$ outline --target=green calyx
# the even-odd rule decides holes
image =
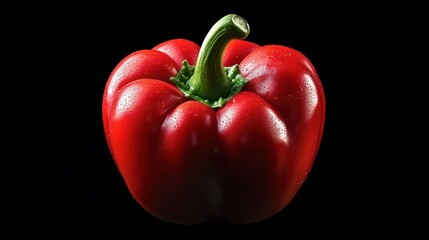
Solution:
[[[189,85],[189,80],[194,74],[195,66],[189,65],[187,61],[184,59],[181,69],[175,77],[171,77],[170,80],[174,82],[179,89],[183,92],[186,97],[199,101],[213,108],[219,108],[223,107],[225,103],[229,100],[242,89],[247,82],[247,80],[240,74],[238,64],[230,67],[224,67],[224,72],[226,76],[227,81],[231,83],[230,88],[228,95],[224,97],[220,97],[213,101],[201,97],[195,94],[193,87]]]
[[[242,89],[248,81],[240,74],[238,65],[230,67],[224,67],[222,63],[224,51],[228,43],[234,39],[243,39],[247,37],[249,33],[249,27],[246,21],[238,15],[233,14],[229,14],[219,20],[210,30],[206,36],[201,47],[195,66],[189,65],[187,61],[183,61],[182,67],[177,76],[170,78],[187,97],[201,102],[213,108],[221,108],[230,99]]]

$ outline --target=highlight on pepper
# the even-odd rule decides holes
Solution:
[[[124,57],[112,71],[106,83],[102,101],[102,118],[106,140],[112,157],[132,198],[146,212],[163,221],[188,225],[199,224],[214,218],[236,223],[252,223],[265,220],[280,212],[292,201],[309,174],[315,160],[322,138],[325,119],[325,99],[323,87],[315,68],[308,58],[295,49],[280,44],[262,45],[246,40],[251,29],[245,19],[235,14],[228,14],[217,21],[208,32],[201,46],[191,40],[180,38],[170,39],[151,48],[138,50]]]

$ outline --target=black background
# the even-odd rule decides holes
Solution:
[[[355,236],[406,236],[413,238],[423,230],[427,235],[428,225],[427,204],[422,197],[429,192],[422,154],[427,145],[426,116],[428,56],[427,45],[428,22],[423,13],[423,7],[411,4],[387,4],[375,9],[373,4],[359,1],[349,4],[305,3],[296,6],[265,1],[258,3],[170,3],[160,2],[132,4],[122,2],[110,2],[91,5],[65,2],[54,4],[2,4],[2,47],[1,96],[2,130],[2,235],[123,235],[145,237],[150,233],[181,232],[190,235],[194,233],[221,233],[278,234],[282,237],[297,236]],[[148,214],[133,201],[116,169],[107,147],[103,133],[101,115],[101,101],[105,83],[111,71],[120,60],[134,50],[150,48],[163,41],[174,38],[186,38],[200,44],[210,27],[220,18],[229,13],[239,14],[249,22],[251,31],[247,40],[261,44],[282,44],[299,50],[311,60],[319,74],[325,91],[327,106],[325,131],[321,146],[311,173],[294,199],[285,209],[271,218],[255,224],[239,225],[216,219],[197,226],[184,226],[163,222]]]

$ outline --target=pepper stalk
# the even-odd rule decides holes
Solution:
[[[234,39],[244,39],[248,36],[250,29],[248,23],[240,16],[233,14],[228,14],[215,23],[206,36],[201,47],[195,67],[190,65],[184,60],[181,69],[177,75],[171,79],[182,92],[188,97],[199,101],[213,108],[220,108],[231,98],[243,88],[247,81],[240,73],[237,64],[231,67],[224,67],[222,62],[225,48],[230,41]]]

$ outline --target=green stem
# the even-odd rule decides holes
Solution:
[[[243,39],[247,37],[249,33],[249,24],[241,17],[234,14],[229,14],[219,20],[210,30],[205,38],[201,47],[192,77],[189,80],[190,91],[201,98],[211,101],[215,101],[221,98],[227,97],[231,92],[231,80],[227,78],[222,62],[224,50],[227,44],[234,39]]]

